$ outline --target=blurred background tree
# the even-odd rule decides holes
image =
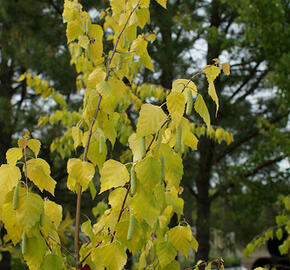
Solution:
[[[138,78],[137,83],[150,82],[170,89],[173,80],[179,78],[188,78],[207,64],[211,64],[214,57],[231,63],[231,76],[219,78],[216,82],[221,110],[215,119],[215,106],[208,98],[206,102],[209,107],[214,128],[222,127],[232,132],[234,136],[234,142],[229,145],[217,143],[207,135],[201,120],[196,114],[191,116],[196,122],[196,132],[200,140],[197,151],[189,151],[186,155],[183,178],[185,206],[185,216],[195,228],[200,247],[195,259],[207,260],[210,255],[210,228],[219,228],[225,233],[234,231],[237,243],[246,243],[257,233],[274,222],[275,209],[273,205],[279,194],[289,193],[289,127],[289,49],[290,45],[289,4],[287,0],[263,0],[263,6],[259,0],[172,0],[167,2],[167,11],[151,1],[151,24],[147,31],[156,31],[157,39],[150,47],[150,54],[154,62],[156,74],[144,69],[142,78]],[[65,209],[74,209],[73,197],[65,191],[66,163],[63,158],[50,151],[51,140],[61,135],[63,131],[60,125],[42,128],[37,127],[38,118],[44,113],[56,111],[58,105],[54,103],[45,103],[30,89],[22,82],[17,82],[19,75],[26,71],[36,74],[49,81],[54,88],[65,96],[70,109],[78,107],[74,68],[69,65],[69,54],[66,46],[65,27],[62,22],[63,1],[57,0],[34,1],[30,0],[0,0],[0,42],[1,46],[0,95],[0,160],[5,163],[5,151],[15,143],[14,138],[25,129],[29,129],[43,144],[41,155],[54,166],[53,176],[58,182],[56,194],[59,203],[65,204]],[[82,4],[100,24],[98,11],[106,9],[109,1],[82,0]],[[199,76],[195,82],[202,93],[207,92],[207,84],[205,79]],[[87,212],[89,213],[93,204],[88,199]],[[1,262],[5,264],[6,259],[7,253]]]

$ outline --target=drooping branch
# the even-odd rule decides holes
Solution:
[[[261,74],[251,86],[245,93],[236,100],[234,104],[236,104],[240,102],[245,99],[248,95],[252,94],[258,87],[263,78],[268,74],[268,70],[266,70],[261,73]]]
[[[240,86],[235,90],[233,94],[229,97],[228,101],[232,100],[246,85],[254,76],[258,68],[261,63],[261,61],[257,62],[253,69],[250,72],[244,79]]]
[[[241,177],[246,178],[251,177],[255,175],[264,168],[268,167],[281,161],[286,158],[286,155],[281,155],[277,157],[269,160],[266,160],[261,163],[251,170],[251,171],[238,175],[238,177]],[[216,192],[211,195],[210,198],[211,201],[224,194],[227,193],[230,188],[232,188],[237,184],[233,181],[230,181],[225,184],[222,184],[217,187]]]
[[[254,176],[256,174],[262,169],[264,168],[272,165],[283,160],[285,157],[286,159],[286,155],[281,155],[277,157],[269,160],[267,160],[262,163],[258,165],[253,169],[249,172],[244,174],[243,176],[246,177]]]
[[[241,138],[239,140],[235,141],[221,153],[215,157],[214,162],[214,163],[218,163],[219,162],[226,156],[234,151],[242,145],[247,142],[256,137],[260,135],[260,132],[258,128],[254,128],[251,131]],[[268,121],[272,124],[279,122],[282,119],[288,115],[289,114],[282,114]]]

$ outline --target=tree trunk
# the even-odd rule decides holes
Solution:
[[[196,261],[201,260],[208,260],[208,257],[210,249],[210,243],[209,245],[210,237],[210,203],[211,205],[209,194],[210,182],[212,162],[213,160],[214,142],[204,136],[199,139],[199,150],[200,156],[198,170],[196,179],[197,189],[197,220],[196,222],[197,240],[199,244],[199,248],[196,257]]]

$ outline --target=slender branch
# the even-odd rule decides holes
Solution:
[[[246,142],[259,135],[260,135],[260,133],[258,129],[256,128],[250,132],[243,137],[238,140],[239,141],[234,141],[230,146],[226,148],[224,152],[220,153],[219,155],[215,157],[214,162],[215,163],[217,163],[221,161],[225,156],[229,154],[235,150],[239,147]],[[287,114],[282,114],[269,121],[272,125],[273,124],[279,121],[285,117],[289,115]]]
[[[139,1],[134,8],[133,8],[128,17],[121,31],[117,37],[112,53],[107,63],[107,72],[105,80],[106,81],[108,80],[110,73],[110,67],[112,60],[114,56],[117,51],[117,47],[120,39],[126,27],[127,26],[132,15],[135,11],[139,5]]]
[[[65,250],[68,254],[74,258],[76,257],[63,246],[60,244],[62,243],[60,243],[53,237],[49,234],[48,235],[49,239],[50,238],[61,247],[61,249]]]
[[[58,14],[62,17],[62,12],[53,1],[54,0],[50,0],[47,2],[49,2]]]
[[[124,207],[129,193],[131,184],[129,182],[128,188],[123,201],[122,205],[117,221],[118,224],[120,220],[123,212],[124,212],[125,208]],[[116,232],[115,230],[112,235],[110,243],[112,243],[114,239]]]
[[[77,198],[76,213],[76,224],[74,242],[74,246],[76,257],[75,256],[76,266],[76,270],[80,270],[82,261],[81,263],[79,260],[80,255],[79,252],[79,243],[80,223],[81,195],[82,191],[82,187],[79,183]],[[117,46],[122,34],[124,31],[132,15],[139,5],[139,2],[133,9],[130,13],[124,26],[119,34],[117,38],[114,46],[113,51],[107,63],[107,73],[104,81],[108,81],[110,74],[110,67],[112,60],[114,56],[117,51]],[[97,107],[92,121],[91,122],[88,134],[87,142],[86,143],[83,157],[82,161],[85,161],[87,159],[87,155],[91,138],[92,134],[93,127],[97,117],[102,97],[103,96],[99,95]],[[125,197],[125,199],[123,203],[124,204],[126,199],[128,195],[129,190]],[[121,217],[122,213],[122,208],[120,214],[119,218]],[[111,241],[113,241],[114,237],[114,235],[113,234]],[[82,23],[84,27],[84,22],[82,21]],[[80,15],[81,19],[82,20],[82,18]]]
[[[25,176],[25,183],[27,191],[28,193],[28,183],[27,168],[27,137],[25,133],[25,138],[24,153],[24,160]]]
[[[74,242],[74,246],[76,257],[76,269],[80,269],[81,263],[80,265],[79,258],[79,243],[80,223],[81,203],[81,199],[82,187],[79,183],[78,190],[77,198],[76,213],[75,233]],[[102,99],[102,97],[100,94],[99,97],[96,109],[92,120],[89,129],[88,136],[85,147],[82,162],[86,161],[90,142],[92,134],[93,127],[97,117],[100,108],[100,104]]]
[[[242,101],[249,95],[253,93],[258,87],[263,78],[267,75],[268,71],[269,70],[265,70],[257,79],[247,91],[234,102],[234,104],[236,104]]]
[[[40,229],[40,233],[44,240],[47,246],[51,253],[52,249],[49,244],[47,240],[44,236],[41,230]]]
[[[278,162],[282,160],[288,156],[286,155],[282,155],[273,159],[264,161],[264,162],[258,165],[253,169],[249,172],[239,175],[237,176],[244,177],[249,177],[253,176],[259,172],[262,169]],[[216,192],[211,195],[210,197],[210,201],[212,201],[216,199],[218,197],[224,194],[228,191],[229,188],[233,188],[236,184],[234,181],[230,181],[223,185],[222,184],[217,187]]]
[[[102,242],[102,241],[103,240],[99,241],[97,245],[89,252],[88,253],[80,262],[80,265],[82,265],[85,260],[89,257],[93,249],[97,248]]]
[[[236,90],[229,98],[228,101],[232,100],[243,88],[255,74],[255,71],[256,73],[258,67],[261,63],[262,62],[257,62],[257,64],[255,66],[245,78],[241,85]]]
[[[254,175],[260,171],[262,169],[278,162],[282,160],[286,157],[286,155],[282,155],[280,156],[279,156],[273,159],[269,160],[267,160],[257,166],[251,171],[247,173],[246,173],[242,176],[246,177],[249,177]]]

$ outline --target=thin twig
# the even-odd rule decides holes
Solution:
[[[89,257],[93,249],[97,248],[102,242],[102,241],[103,240],[99,241],[97,245],[89,252],[88,253],[80,262],[80,265],[82,265],[85,260]]]
[[[48,233],[48,237],[52,239],[54,241],[64,250],[71,256],[74,258],[76,257],[70,252],[60,243],[53,237],[49,234]]]

